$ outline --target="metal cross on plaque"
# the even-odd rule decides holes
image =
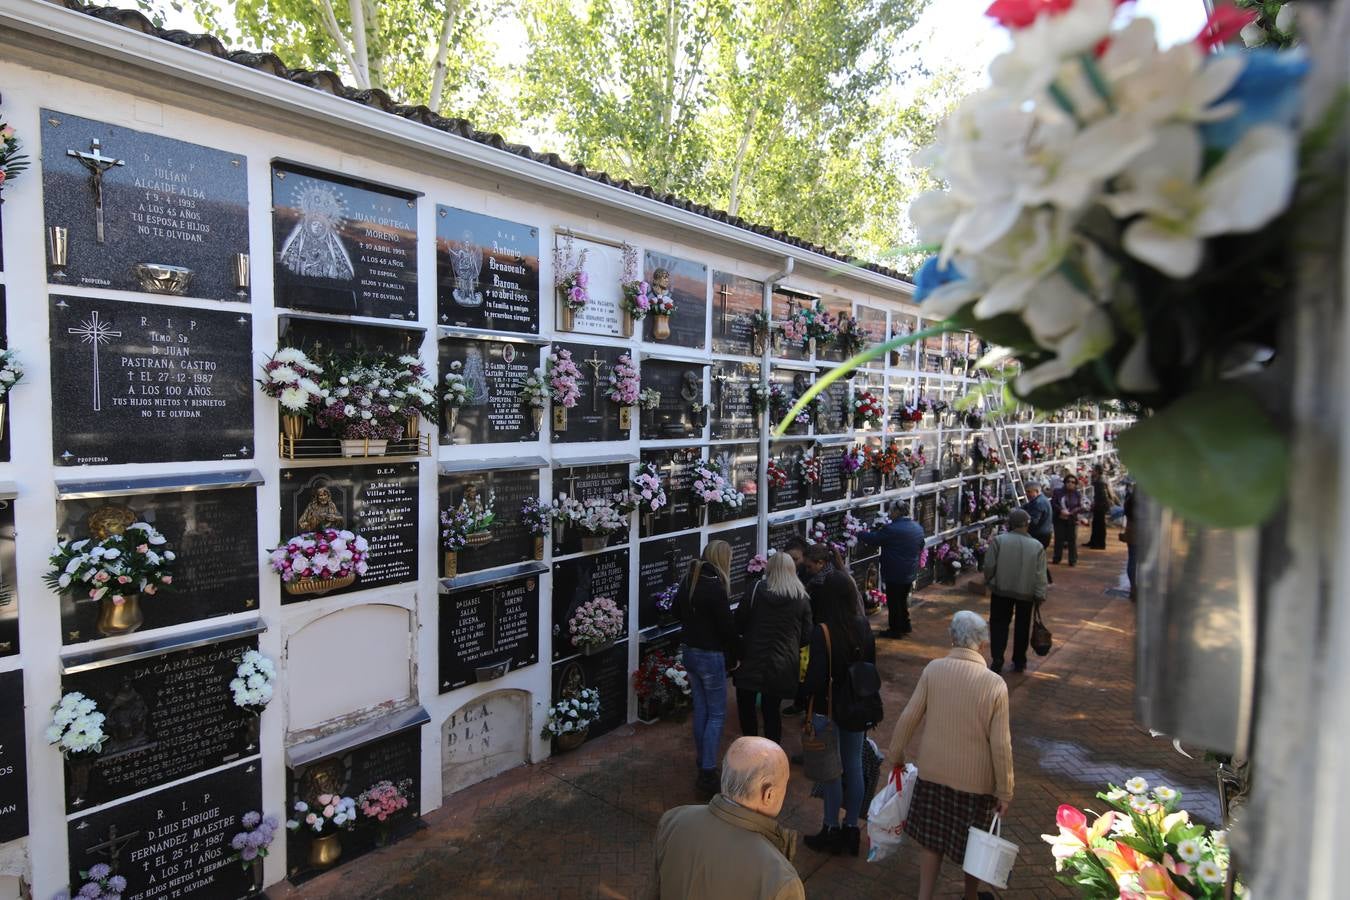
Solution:
[[[591,393],[591,409],[592,413],[598,413],[598,394],[600,378],[600,372],[606,364],[606,361],[598,357],[598,350],[593,350],[592,357],[587,359],[582,360],[591,367],[593,373]]]
[[[93,310],[89,319],[81,323],[79,328],[67,328],[67,333],[81,337],[82,341],[91,345],[92,359],[92,376],[93,408],[95,412],[101,411],[101,402],[99,356],[99,345],[110,343],[112,337],[122,337],[122,332],[112,330],[109,323],[102,321],[98,311]]]
[[[722,335],[728,334],[728,321],[729,299],[731,292],[730,286],[727,282],[718,286],[718,293],[720,301],[720,309],[721,321],[720,326]]]
[[[94,137],[91,142],[91,152],[68,150],[67,155],[78,161],[91,172],[91,187],[94,192],[96,225],[96,239],[99,244],[105,243],[105,229],[103,176],[105,172],[114,167],[125,166],[125,161],[101,154],[101,141]]]
[[[734,380],[732,376],[727,374],[719,367],[712,376],[713,380],[718,383],[717,398],[717,413],[718,419],[724,419],[724,401],[726,393],[725,383]]]
[[[122,848],[140,835],[141,831],[134,831],[129,834],[119,836],[117,825],[110,825],[107,839],[100,843],[92,845],[85,850],[86,854],[95,854],[105,857],[114,873],[118,871],[119,858]]]

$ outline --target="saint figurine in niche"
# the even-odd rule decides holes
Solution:
[[[300,530],[305,532],[332,529],[341,529],[345,527],[345,519],[332,498],[330,487],[321,486],[314,489],[311,499],[299,518],[297,523]]]
[[[484,301],[483,295],[477,288],[483,264],[483,251],[473,240],[472,232],[465,229],[461,243],[457,246],[451,243],[449,253],[454,279],[452,298],[457,305],[467,308],[476,308],[482,306]]]
[[[111,536],[123,534],[128,527],[137,521],[137,516],[130,508],[117,504],[107,504],[90,513],[86,520],[87,527],[91,536],[96,540],[103,540]]]
[[[671,274],[666,268],[658,267],[653,272],[650,281],[651,290],[653,295],[658,297],[671,295]]]
[[[691,412],[702,404],[702,397],[703,393],[701,379],[698,373],[692,370],[686,370],[682,376],[680,395],[683,400],[691,406]]]
[[[345,204],[335,186],[311,182],[298,190],[294,197],[294,204],[300,216],[300,220],[283,243],[279,259],[288,270],[295,275],[345,281],[355,279],[355,268],[340,236],[341,229],[345,221]]]
[[[328,758],[315,763],[305,770],[297,785],[299,798],[313,807],[318,805],[317,797],[324,794],[335,794],[340,795],[346,790],[349,780],[347,768],[340,758]]]

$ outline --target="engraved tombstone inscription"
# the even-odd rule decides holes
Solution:
[[[757,553],[758,529],[757,525],[748,525],[712,533],[708,538],[724,540],[731,546],[730,596],[732,603],[737,603],[744,597],[750,586],[757,577],[747,571],[747,566],[751,558]]]
[[[802,441],[779,441],[769,444],[770,460],[783,477],[777,481],[771,476],[769,480],[769,510],[773,512],[790,510],[804,506],[810,499],[811,492],[803,478],[802,462],[810,445]]]
[[[539,602],[539,584],[537,576],[532,576],[444,594],[440,599],[438,658],[439,662],[439,692],[444,693],[480,680],[487,680],[538,662]]]
[[[583,688],[598,690],[600,702],[599,718],[589,727],[588,738],[598,737],[628,722],[629,675],[627,666],[628,652],[628,641],[621,641],[597,655],[578,657],[553,665],[553,696],[555,702],[563,696],[573,694]]]
[[[692,563],[701,553],[700,537],[696,532],[675,537],[644,541],[639,548],[638,605],[639,630],[675,622],[676,617],[673,608],[674,596]]]
[[[622,348],[586,344],[560,343],[554,345],[554,350],[565,349],[570,351],[572,359],[581,373],[578,382],[580,397],[576,406],[567,411],[566,429],[553,428],[552,439],[555,443],[590,442],[628,439],[629,431],[621,428],[621,407],[608,398],[609,380],[621,355],[628,353]]]
[[[768,528],[768,546],[776,551],[783,552],[789,540],[795,537],[805,538],[806,532],[806,524],[805,519],[793,522],[771,523]]]
[[[849,447],[846,443],[816,447],[816,457],[820,461],[821,479],[815,490],[815,500],[822,503],[843,500],[848,492],[843,470],[843,458]]]
[[[535,537],[523,524],[520,513],[526,499],[539,497],[539,471],[534,469],[476,472],[441,476],[439,487],[439,506],[442,511],[461,508],[482,518],[482,513],[491,510],[493,517],[490,527],[479,531],[469,545],[457,553],[457,572],[463,574],[536,559]]]
[[[594,498],[608,499],[627,488],[629,483],[629,466],[625,464],[593,466],[556,469],[553,476],[553,488],[556,495],[570,497],[582,502]],[[553,537],[553,552],[555,556],[580,552],[583,534],[578,528],[564,527],[555,523]],[[627,543],[629,539],[629,531],[625,529],[609,536],[609,546]]]
[[[0,845],[28,834],[27,759],[26,754],[23,676],[21,669],[0,673]]]
[[[644,450],[641,454],[641,464],[652,464],[663,479],[667,500],[667,505],[650,516],[644,516],[641,526],[643,536],[684,530],[699,526],[702,508],[694,493],[695,468],[702,459],[702,451],[698,448],[674,448],[659,450]]]
[[[521,387],[539,363],[538,349],[530,345],[508,342],[443,337],[438,343],[442,393],[444,385],[444,374],[453,371],[464,377],[468,390],[466,402],[452,413],[449,407],[444,407],[441,425],[441,444],[479,444],[532,441],[538,438],[533,411],[520,397]]]
[[[540,283],[538,228],[444,205],[437,205],[436,241],[438,322],[443,325],[534,334],[538,332]]]
[[[442,791],[445,796],[526,763],[533,736],[530,732],[531,694],[520,690],[501,690],[475,698],[450,715],[442,727]]]
[[[654,409],[641,409],[641,440],[663,440],[702,437],[707,416],[703,406],[704,393],[703,386],[705,366],[698,362],[651,359],[644,359],[641,365],[642,387],[646,390],[654,390],[661,396],[657,405]]]
[[[711,436],[712,440],[727,439],[749,439],[757,437],[763,424],[763,415],[754,410],[752,388],[760,385],[760,365],[745,363],[717,362],[713,365],[711,371]]]
[[[719,463],[725,476],[744,499],[739,507],[722,504],[710,506],[708,518],[709,523],[719,523],[756,516],[758,512],[759,443],[711,446],[708,452],[710,461]]]
[[[623,337],[623,329],[621,305],[623,281],[625,277],[622,248],[571,236],[571,242],[576,254],[585,253],[585,271],[589,279],[587,288],[588,300],[583,308],[575,312],[573,332]],[[557,234],[555,239],[561,247],[569,238],[565,234]]]
[[[553,566],[553,594],[552,598],[553,622],[553,657],[555,661],[582,653],[583,647],[574,641],[569,630],[569,623],[580,606],[599,597],[609,597],[624,613],[624,628],[618,640],[626,639],[629,610],[629,549],[617,549],[598,554],[590,554],[557,562]]]

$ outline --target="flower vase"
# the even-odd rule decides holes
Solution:
[[[294,441],[300,439],[303,433],[305,424],[305,420],[303,416],[296,414],[287,413],[282,415],[282,430],[283,434],[288,441]]]
[[[308,858],[310,867],[316,869],[326,869],[332,867],[340,858],[342,854],[342,848],[339,833],[335,831],[312,838]]]
[[[754,333],[752,347],[753,355],[762,356],[765,351],[765,337],[762,331],[756,330]]]
[[[392,829],[392,823],[387,820],[385,821],[376,821],[376,832],[375,843],[376,847],[386,847],[391,843]]]
[[[632,424],[632,408],[628,406],[622,406],[619,411],[619,428],[622,432],[631,430]]]
[[[344,457],[382,456],[386,454],[388,441],[384,439],[375,440],[361,438],[359,439],[340,439],[341,451]]]
[[[261,713],[252,712],[245,718],[244,729],[244,736],[246,743],[246,750],[251,751],[255,750],[260,746]]]
[[[560,307],[560,330],[567,331],[571,331],[575,330],[575,322],[576,310],[569,305],[560,293],[559,297]]]
[[[542,560],[544,557],[545,542],[542,536],[534,536],[533,555],[535,560]]]
[[[533,428],[536,433],[540,433],[543,429],[544,411],[542,407],[531,407],[531,411],[533,424]]]
[[[68,754],[65,758],[67,774],[69,779],[68,792],[72,797],[71,805],[78,808],[86,803],[85,796],[88,792],[90,775],[97,755],[96,753],[86,753],[84,754]]]
[[[603,642],[587,643],[582,645],[580,649],[583,656],[594,656],[604,652],[614,646],[615,640],[611,639]]]
[[[655,512],[647,511],[642,514],[643,530],[644,534],[649,536],[654,533]]]
[[[116,603],[106,594],[99,602],[99,614],[96,625],[97,630],[104,636],[111,636],[132,633],[139,629],[143,623],[143,614],[139,605],[139,594],[130,594],[121,605]]]
[[[568,410],[566,406],[554,403],[552,418],[554,430],[559,432],[566,431],[568,426]]]
[[[445,408],[446,428],[446,432],[449,438],[453,440],[455,428],[457,424],[459,413],[459,408],[447,405]]]
[[[638,712],[637,717],[639,722],[643,724],[650,725],[657,723],[661,717],[661,710],[650,702],[640,699],[638,703]]]
[[[782,356],[782,334],[776,331],[772,336],[771,342],[772,352],[774,356]]]
[[[248,864],[251,895],[260,895],[264,887],[264,871],[263,860],[261,857],[257,857]]]
[[[808,339],[808,345],[807,352],[808,356],[814,358],[816,354],[817,344],[817,339],[813,337]]]
[[[581,537],[581,547],[583,552],[597,552],[605,549],[608,544],[609,539],[608,535],[594,535],[588,534]]]
[[[575,750],[585,743],[588,735],[588,728],[583,728],[576,731],[560,734],[555,737],[555,749],[559,752],[569,752]]]
[[[659,341],[664,341],[670,338],[671,334],[669,319],[670,317],[666,315],[655,315],[653,323],[653,339]]]
[[[420,415],[416,414],[411,414],[406,417],[403,439],[415,441],[418,438],[420,430]]]
[[[634,321],[631,313],[626,307],[622,311],[622,335],[626,338],[632,338],[634,327]]]
[[[444,558],[444,577],[449,578],[456,577],[458,573],[457,558],[457,553],[453,551],[446,551],[443,556]]]

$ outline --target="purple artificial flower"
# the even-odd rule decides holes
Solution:
[[[256,811],[251,811],[242,815],[241,823],[244,828],[253,828],[257,826],[261,820],[261,814]]]
[[[244,832],[239,832],[231,839],[231,848],[237,851],[244,849],[247,843],[248,834]]]
[[[127,884],[126,880],[123,876],[115,875],[108,879],[107,884],[108,888],[118,893],[125,891]]]
[[[98,863],[91,867],[88,873],[88,878],[96,880],[101,880],[106,878],[113,872],[108,864]]]

